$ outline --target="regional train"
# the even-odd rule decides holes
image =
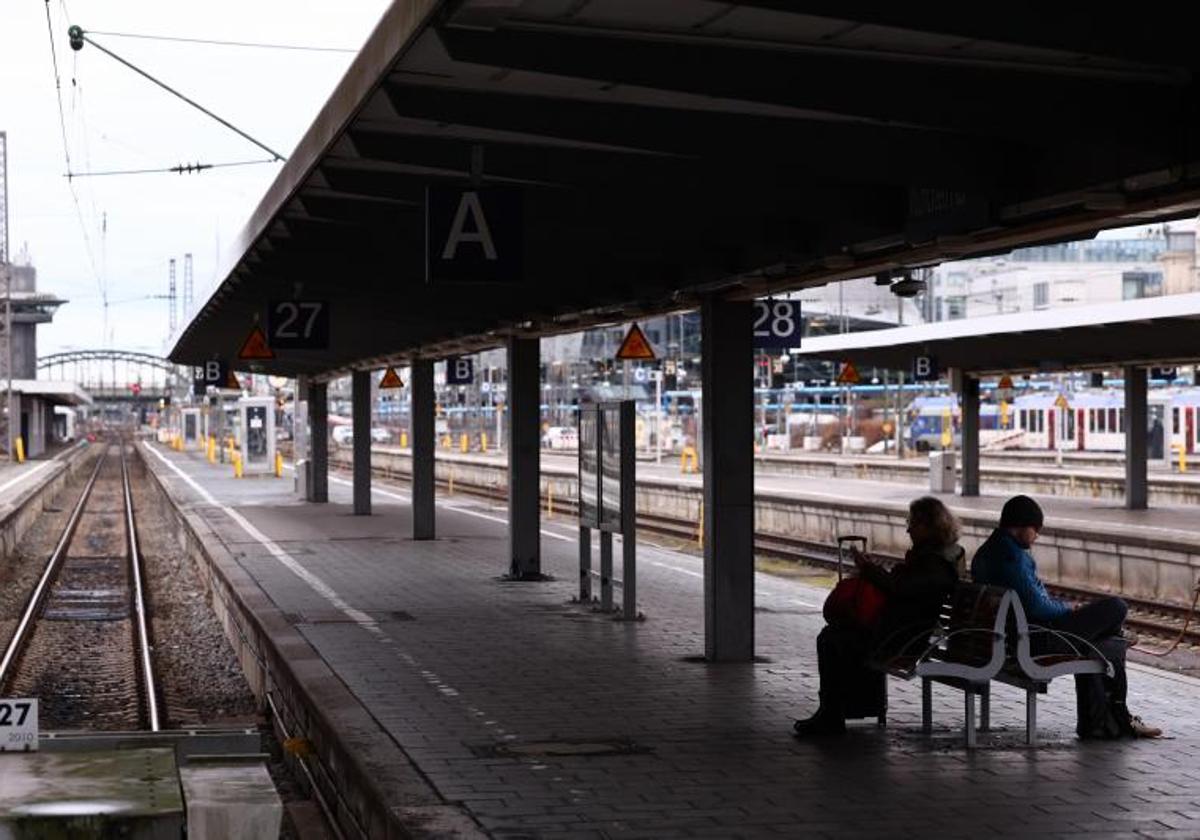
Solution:
[[[1124,452],[1126,422],[1123,392],[1106,391],[1042,392],[1020,395],[1010,404],[982,403],[980,409],[980,443],[1015,449]],[[1149,457],[1159,458],[1181,449],[1189,454],[1200,451],[1200,388],[1153,390],[1148,397],[1147,425]],[[918,450],[941,449],[951,441],[960,445],[961,421],[957,399],[949,396],[917,397],[909,407],[907,436],[909,445]]]

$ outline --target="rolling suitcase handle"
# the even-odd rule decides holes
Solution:
[[[867,537],[859,535],[843,535],[836,538],[838,549],[838,555],[837,572],[839,581],[843,580],[843,567],[847,551],[846,544],[861,543],[861,550],[865,555],[867,546]]]

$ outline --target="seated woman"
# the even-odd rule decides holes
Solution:
[[[902,560],[888,571],[868,556],[856,551],[854,558],[860,576],[882,590],[886,599],[877,627],[826,626],[816,638],[820,680],[820,705],[813,717],[794,723],[797,737],[842,734],[849,709],[858,717],[881,713],[869,705],[883,703],[882,674],[867,669],[868,658],[885,659],[895,655],[935,624],[943,601],[955,585],[964,561],[964,551],[958,544],[959,526],[954,516],[938,498],[925,496],[910,503],[907,530],[913,545]],[[878,685],[877,698],[862,697]]]

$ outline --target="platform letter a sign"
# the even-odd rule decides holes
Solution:
[[[476,283],[510,283],[520,281],[523,233],[521,192],[511,188],[430,186],[427,191],[427,270],[429,282]]]
[[[443,260],[454,260],[462,242],[479,243],[482,247],[485,258],[493,261],[497,259],[496,250],[477,191],[467,191],[462,194],[442,255]],[[467,230],[468,214],[470,218],[472,230]]]

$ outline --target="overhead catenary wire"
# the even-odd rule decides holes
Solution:
[[[193,38],[176,36],[92,30],[87,30],[90,34],[137,39],[221,46],[299,51],[339,53],[355,53],[358,51],[350,48],[254,42],[249,42],[214,39]]]
[[[161,174],[166,173],[187,174],[196,173],[211,169],[275,163],[277,159],[273,158],[251,160],[214,163],[183,163],[170,167],[80,172],[65,173],[64,177],[72,178],[112,176],[118,175]]]
[[[287,158],[239,128],[165,83],[103,46],[87,35],[86,31],[79,27],[73,25],[69,30],[73,48],[79,50],[85,41],[112,58],[223,125],[250,142],[273,156],[274,160],[285,162]]]
[[[50,10],[50,0],[44,0],[52,60],[52,64],[62,140],[67,172],[71,173],[71,165],[69,145],[67,138],[66,123],[61,90],[61,77],[57,61],[57,53],[53,36],[53,28]],[[103,282],[97,269],[91,240],[74,185],[68,176],[68,185],[72,197],[76,215],[81,229],[90,266],[102,296],[106,293]]]

